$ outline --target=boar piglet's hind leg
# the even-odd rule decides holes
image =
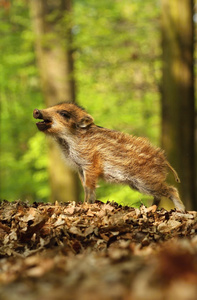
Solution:
[[[163,183],[161,189],[159,197],[155,197],[154,199],[154,203],[156,201],[163,196],[169,198],[174,204],[178,211],[185,212],[185,207],[181,200],[179,196],[178,190],[175,187],[171,186],[166,185],[168,184]]]

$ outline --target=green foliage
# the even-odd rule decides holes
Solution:
[[[72,14],[73,24],[72,30],[75,65],[75,75],[77,86],[77,102],[88,110],[94,117],[97,124],[106,127],[135,134],[149,137],[155,144],[159,144],[160,124],[160,113],[158,83],[160,79],[161,71],[159,36],[159,0],[127,0],[121,1],[115,0],[75,0]],[[26,2],[21,0],[14,0],[9,10],[0,10],[1,24],[1,63],[0,67],[1,103],[1,198],[12,200],[16,198],[38,200],[47,200],[49,195],[47,168],[46,144],[44,135],[38,133],[31,115],[35,107],[43,107],[43,100],[40,90],[38,73],[35,60],[34,37],[31,26],[28,6]],[[119,201],[126,204],[147,199],[133,192],[127,187],[119,187],[102,183],[97,193],[99,199]]]
[[[160,128],[159,124],[160,120],[158,82],[160,78],[160,68],[159,27],[158,18],[159,14],[158,1],[111,1],[76,1],[74,9],[75,15],[75,42],[77,50],[75,54],[76,62],[76,75],[78,86],[77,100],[93,114],[97,123],[110,128],[121,130],[140,135],[144,135],[150,137],[154,142],[158,142]]]
[[[43,101],[40,90],[37,68],[35,64],[34,41],[29,16],[28,6],[24,2],[19,0],[13,2],[9,12],[5,10],[1,9],[0,14],[2,27],[0,28],[1,40],[1,67],[0,65],[1,73],[0,79],[1,91],[1,147],[0,163],[1,167],[0,176],[0,182],[1,186],[0,193],[0,197],[11,200],[22,199],[47,199],[49,193],[47,183],[46,156],[40,156],[42,152],[47,152],[44,150],[44,136],[37,138],[37,131],[33,121],[32,114],[33,108],[43,105]],[[42,157],[43,163],[40,162]],[[40,180],[37,179],[40,175]]]
[[[103,202],[112,201],[116,202],[122,205],[124,205],[136,207],[140,207],[141,203],[147,205],[151,204],[152,200],[150,202],[150,196],[140,194],[139,192],[135,191],[131,191],[131,190],[128,186],[114,185],[109,186],[109,185],[103,182],[102,183],[98,189],[97,188],[97,193],[98,197],[97,198]]]

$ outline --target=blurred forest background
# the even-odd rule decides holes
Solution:
[[[85,108],[94,118],[96,124],[140,136],[146,136],[155,144],[163,147],[172,166],[178,171],[182,183],[178,186],[183,200],[188,208],[197,209],[197,201],[195,195],[197,187],[195,172],[196,162],[195,109],[194,89],[197,85],[196,72],[196,29],[197,21],[196,2],[191,0],[79,0],[0,0],[1,25],[0,30],[1,38],[0,42],[1,56],[0,62],[1,114],[0,197],[11,201],[18,199],[34,201],[67,201],[84,198],[76,175],[63,165],[60,155],[54,144],[46,139],[45,135],[37,130],[32,114],[34,107],[39,109],[64,101],[74,101]],[[150,198],[132,191],[127,187],[123,187],[101,183],[97,191],[97,198],[104,201],[113,200],[122,204],[135,205]]]

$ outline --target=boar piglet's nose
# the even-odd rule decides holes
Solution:
[[[36,109],[34,109],[33,113],[33,117],[37,119],[40,118],[42,118],[42,114],[41,114],[40,110]]]

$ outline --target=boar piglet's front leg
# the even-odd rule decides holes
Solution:
[[[95,191],[96,187],[96,183],[97,179],[93,171],[92,173],[90,169],[85,171],[85,170],[80,169],[78,173],[79,173],[79,176],[84,189],[85,196],[84,197],[84,202],[90,203],[94,203],[96,199]]]

